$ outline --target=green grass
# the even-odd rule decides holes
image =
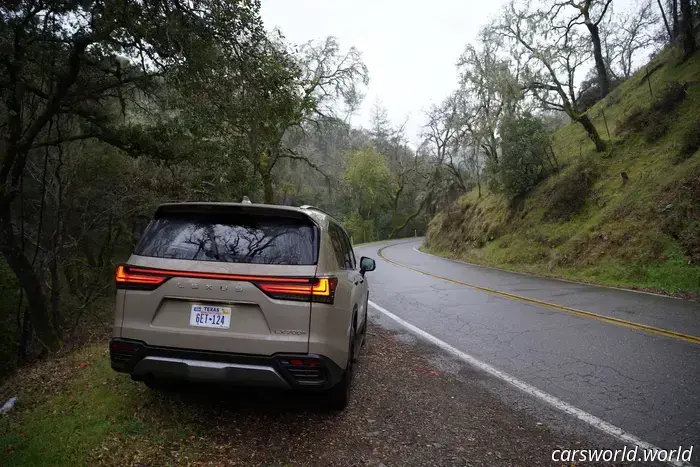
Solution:
[[[663,262],[645,266],[628,265],[613,261],[607,261],[588,268],[572,268],[550,267],[537,261],[538,255],[542,253],[543,249],[532,248],[531,244],[520,243],[521,250],[514,247],[513,251],[520,251],[518,259],[529,259],[530,261],[514,262],[514,257],[504,248],[492,254],[486,253],[480,256],[456,255],[449,251],[426,247],[421,248],[432,254],[448,258],[459,259],[475,264],[494,267],[510,271],[527,273],[540,276],[627,288],[652,291],[681,296],[695,296],[700,282],[700,268],[687,266],[687,259],[680,254]]]
[[[579,124],[569,124],[558,130],[553,137],[553,146],[563,170],[544,181],[530,193],[516,211],[499,195],[485,191],[480,199],[474,189],[432,220],[427,233],[427,246],[430,251],[466,261],[520,271],[612,285],[649,289],[671,294],[700,295],[700,262],[692,253],[697,246],[697,237],[692,234],[693,226],[698,224],[696,205],[700,205],[700,156],[698,152],[684,160],[678,158],[684,136],[695,124],[700,103],[700,53],[685,63],[679,63],[676,50],[669,49],[648,65],[650,69],[660,62],[664,65],[651,75],[652,97],[642,71],[625,82],[605,99],[591,108],[589,113],[600,134],[611,143],[608,153],[598,154]],[[689,83],[686,99],[665,118],[669,123],[667,132],[655,143],[648,143],[643,134],[618,134],[618,128],[628,115],[636,109],[649,108],[672,82]],[[570,189],[564,181],[584,160],[598,167],[599,177],[586,195],[584,208],[567,221],[548,221],[545,215],[553,192]],[[622,184],[621,171],[629,175],[629,183]],[[604,111],[610,133],[608,137],[603,118]]]
[[[195,434],[191,428],[181,424],[178,417],[168,410],[161,410],[157,397],[140,384],[131,381],[127,376],[115,373],[110,367],[105,343],[102,343],[79,351],[56,365],[49,361],[38,366],[44,369],[33,375],[29,369],[2,388],[4,397],[10,394],[18,396],[17,406],[7,417],[0,417],[0,465],[9,466],[49,465],[56,466],[90,465],[109,458],[114,455],[123,456],[125,451],[114,447],[128,445],[136,451],[151,452],[176,440],[188,439]],[[143,446],[138,443],[146,438],[149,444]],[[12,388],[24,391],[18,394],[12,394]],[[90,363],[81,369],[80,363]]]

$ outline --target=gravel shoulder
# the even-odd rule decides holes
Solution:
[[[434,348],[373,324],[358,366],[351,405],[344,413],[331,413],[318,408],[318,396],[270,392],[230,391],[208,387],[188,387],[174,393],[156,393],[109,369],[105,345],[93,346],[61,360],[48,362],[0,387],[0,395],[20,393],[20,405],[0,423],[0,465],[35,465],[46,460],[53,465],[112,465],[157,466],[161,465],[224,466],[520,466],[550,465],[551,450],[560,448],[607,447],[566,430],[552,428],[553,422],[539,418],[526,407],[514,408],[504,395],[494,392],[485,376],[439,354]],[[27,392],[37,394],[30,402],[21,396]],[[65,435],[61,435],[65,423],[70,425]]]

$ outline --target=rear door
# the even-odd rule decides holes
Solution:
[[[358,309],[358,326],[362,326],[365,322],[367,310],[366,309],[366,300],[368,287],[364,276],[360,273],[358,264],[349,238],[346,232],[343,230],[342,232],[344,240],[344,255],[346,259],[346,263],[350,266],[351,270],[349,274],[354,286],[353,295],[353,303],[357,305]]]
[[[204,212],[181,212],[171,210],[159,213],[147,228],[129,261],[128,274],[162,275],[168,279],[151,290],[126,290],[121,337],[141,340],[150,345],[191,349],[267,355],[279,352],[307,353],[310,315],[310,297],[298,292],[312,283],[316,273],[318,256],[318,228],[305,214],[292,211],[270,212],[269,208],[257,210],[253,207],[218,208]]]
[[[337,295],[341,295],[349,297],[349,301],[346,306],[349,312],[357,305],[358,307],[358,324],[362,323],[364,310],[364,301],[359,299],[364,280],[357,270],[354,254],[347,235],[343,229],[332,221],[329,226],[329,233],[337,259],[340,266],[338,277],[339,282],[338,286],[339,290],[343,289],[347,291],[345,294],[338,293]]]

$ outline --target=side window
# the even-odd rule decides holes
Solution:
[[[354,269],[354,255],[350,246],[346,234],[336,225],[331,223],[329,232],[336,256],[341,269]]]
[[[345,252],[346,260],[350,269],[355,269],[356,263],[353,249],[350,241],[346,233],[341,231],[342,236],[344,240],[345,248]]]
[[[344,263],[345,265],[344,251],[342,233],[339,228],[332,223],[329,228],[329,234],[333,249],[338,263],[341,268],[345,268]]]

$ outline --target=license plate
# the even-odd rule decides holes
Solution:
[[[190,320],[190,326],[227,329],[230,327],[231,307],[226,307],[205,305],[196,305],[192,305]]]

